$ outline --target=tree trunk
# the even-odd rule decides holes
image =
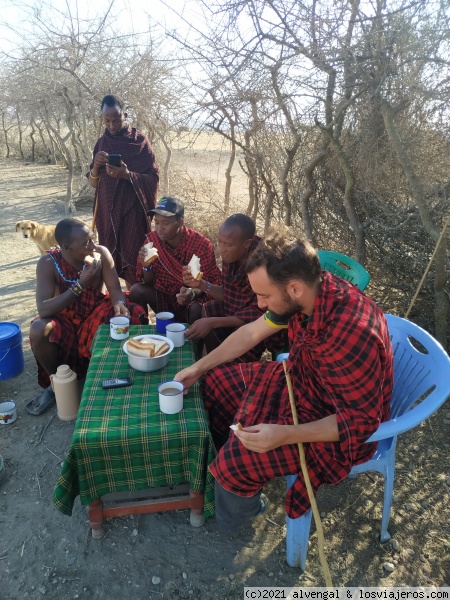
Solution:
[[[355,184],[353,171],[344,151],[341,143],[331,133],[329,137],[332,148],[335,152],[345,177],[344,205],[350,226],[355,236],[355,256],[357,261],[364,265],[366,260],[365,237],[364,230],[358,217],[356,212],[354,198],[354,192]]]
[[[445,348],[447,348],[447,335],[449,308],[449,304],[445,288],[448,276],[447,267],[447,250],[446,237],[444,236],[435,257],[435,265],[434,288],[436,301],[435,314],[435,325],[436,337]]]
[[[26,158],[25,157],[23,151],[22,143],[23,141],[23,137],[21,127],[21,122],[20,117],[19,110],[16,106],[15,112],[18,125],[19,146],[19,152],[22,159]]]
[[[272,214],[273,210],[273,202],[275,195],[274,191],[269,189],[266,196],[265,212],[264,225],[264,233],[265,237],[268,234],[271,222]]]
[[[313,174],[315,169],[325,158],[329,147],[329,142],[327,139],[319,151],[307,164],[304,171],[306,181],[306,185],[304,190],[300,197],[301,214],[304,227],[305,235],[310,242],[314,243],[313,236],[313,224],[309,208],[309,201],[314,192]]]
[[[432,240],[436,243],[440,234],[439,229],[433,221],[426,200],[423,185],[416,172],[415,168],[397,131],[393,117],[393,109],[384,99],[381,104],[381,109],[387,133],[398,160],[408,181],[412,195],[418,207],[423,227]],[[445,291],[445,284],[447,280],[446,257],[446,245],[444,239],[435,257],[435,276],[434,281],[435,303],[435,323],[436,337],[443,346],[447,348],[447,334],[449,305]]]
[[[31,130],[30,134],[31,142],[31,162],[35,162],[35,149],[36,143],[34,138],[36,131],[32,121],[31,122]]]
[[[40,138],[42,142],[44,148],[47,155],[47,162],[49,165],[52,161],[52,152],[51,148],[49,148],[45,140],[42,129],[35,121],[34,123],[38,130]]]
[[[4,135],[5,140],[6,152],[5,158],[9,158],[10,156],[10,148],[8,138],[8,130],[6,127],[5,114],[6,113],[2,112],[2,127]]]
[[[232,178],[231,174],[233,166],[235,161],[236,153],[235,128],[234,121],[230,119],[230,121],[231,152],[227,168],[225,172],[226,185],[225,185],[224,208],[225,213],[229,212],[231,190]]]
[[[292,222],[292,205],[291,201],[289,197],[289,177],[295,156],[300,145],[300,137],[295,142],[293,147],[289,149],[285,147],[286,156],[287,156],[284,167],[282,175],[282,190],[283,204],[285,212],[284,217],[284,221],[287,226],[290,226]]]

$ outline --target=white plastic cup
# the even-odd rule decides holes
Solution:
[[[117,340],[121,340],[125,339],[129,337],[129,328],[130,320],[128,317],[118,316],[110,319],[110,334],[112,339]]]
[[[166,337],[172,341],[175,347],[182,347],[185,342],[185,334],[186,326],[183,324],[177,323],[173,323],[166,326]]]
[[[166,414],[174,414],[180,412],[183,407],[183,397],[184,385],[177,381],[168,381],[161,383],[158,387],[160,411]]]
[[[165,336],[166,334],[166,326],[174,322],[174,314],[170,312],[160,312],[155,315],[156,321],[156,333]]]
[[[11,401],[7,401],[0,404],[0,424],[4,425],[8,425],[13,423],[17,420],[17,415],[16,404]]]

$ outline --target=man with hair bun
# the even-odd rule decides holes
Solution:
[[[242,326],[215,350],[174,377],[188,388],[202,376],[201,387],[218,453],[209,468],[215,478],[216,517],[219,528],[226,532],[240,528],[250,519],[267,511],[268,501],[262,493],[263,486],[272,478],[301,473],[286,495],[286,512],[294,519],[309,509],[309,499],[301,472],[298,443],[304,443],[307,466],[314,494],[323,483],[334,484],[344,480],[353,466],[369,459],[375,453],[376,443],[364,443],[388,417],[393,383],[393,354],[386,320],[381,309],[354,285],[322,269],[316,251],[306,240],[288,240],[278,234],[260,243],[246,263],[246,272],[260,308],[267,312],[257,320]],[[288,329],[290,348],[287,369],[291,376],[299,425],[294,425],[283,364],[277,362],[224,365],[284,327]],[[242,424],[230,434],[230,424]]]
[[[94,226],[98,231],[99,243],[107,247],[113,256],[118,275],[126,281],[128,288],[136,281],[136,259],[142,240],[150,230],[150,212],[155,206],[159,176],[154,154],[147,136],[127,123],[127,114],[124,103],[118,96],[106,95],[101,102],[101,112],[105,127],[105,131],[95,145],[90,170],[87,175],[90,185],[96,189],[96,196],[94,208],[95,221]],[[108,163],[110,154],[121,154],[119,167]]]

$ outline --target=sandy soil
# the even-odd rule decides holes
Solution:
[[[72,518],[62,515],[53,506],[51,498],[73,430],[73,423],[59,421],[54,408],[40,417],[28,416],[24,406],[38,392],[35,363],[28,342],[29,323],[35,313],[34,290],[35,269],[38,253],[33,243],[20,237],[14,230],[16,221],[27,218],[50,224],[65,216],[62,201],[65,185],[65,171],[58,167],[0,160],[0,207],[2,216],[0,227],[0,320],[20,323],[24,337],[25,371],[17,378],[0,381],[0,400],[12,399],[17,403],[18,419],[12,426],[0,426],[0,452],[6,462],[6,478],[0,485],[0,598],[4,600],[28,598],[69,599],[145,599],[194,598],[199,600],[243,598],[243,586],[261,586],[324,585],[318,558],[316,533],[312,534],[306,572],[289,568],[285,561],[284,481],[273,482],[266,490],[272,502],[268,518],[255,521],[239,534],[226,536],[217,532],[212,518],[200,530],[190,527],[188,510],[115,519],[107,522],[107,533],[101,541],[91,539],[85,508],[77,500]],[[450,409],[445,407],[425,424],[401,438],[397,453],[397,472],[390,530],[397,543],[381,545],[378,540],[382,501],[382,481],[374,474],[321,490],[318,499],[325,531],[327,556],[335,586],[440,585],[450,582],[449,455],[448,436]],[[392,562],[394,569],[391,574],[382,568],[384,562]]]

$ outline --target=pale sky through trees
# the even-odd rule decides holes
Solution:
[[[112,3],[112,14],[117,15],[118,34],[131,33],[145,33],[148,29],[148,14],[151,18],[151,25],[162,30],[175,30],[179,33],[187,30],[187,24],[174,13],[174,11],[183,16],[185,20],[197,27],[201,21],[201,13],[195,0],[171,0],[170,5],[173,10],[164,5],[163,0],[95,0],[28,0],[0,0],[0,50],[9,53],[14,53],[14,49],[23,41],[31,30],[30,19],[34,11],[42,7],[42,14],[47,15],[53,26],[57,27],[63,20],[63,16],[70,13],[74,21],[78,18],[80,22],[98,17],[102,17]]]

